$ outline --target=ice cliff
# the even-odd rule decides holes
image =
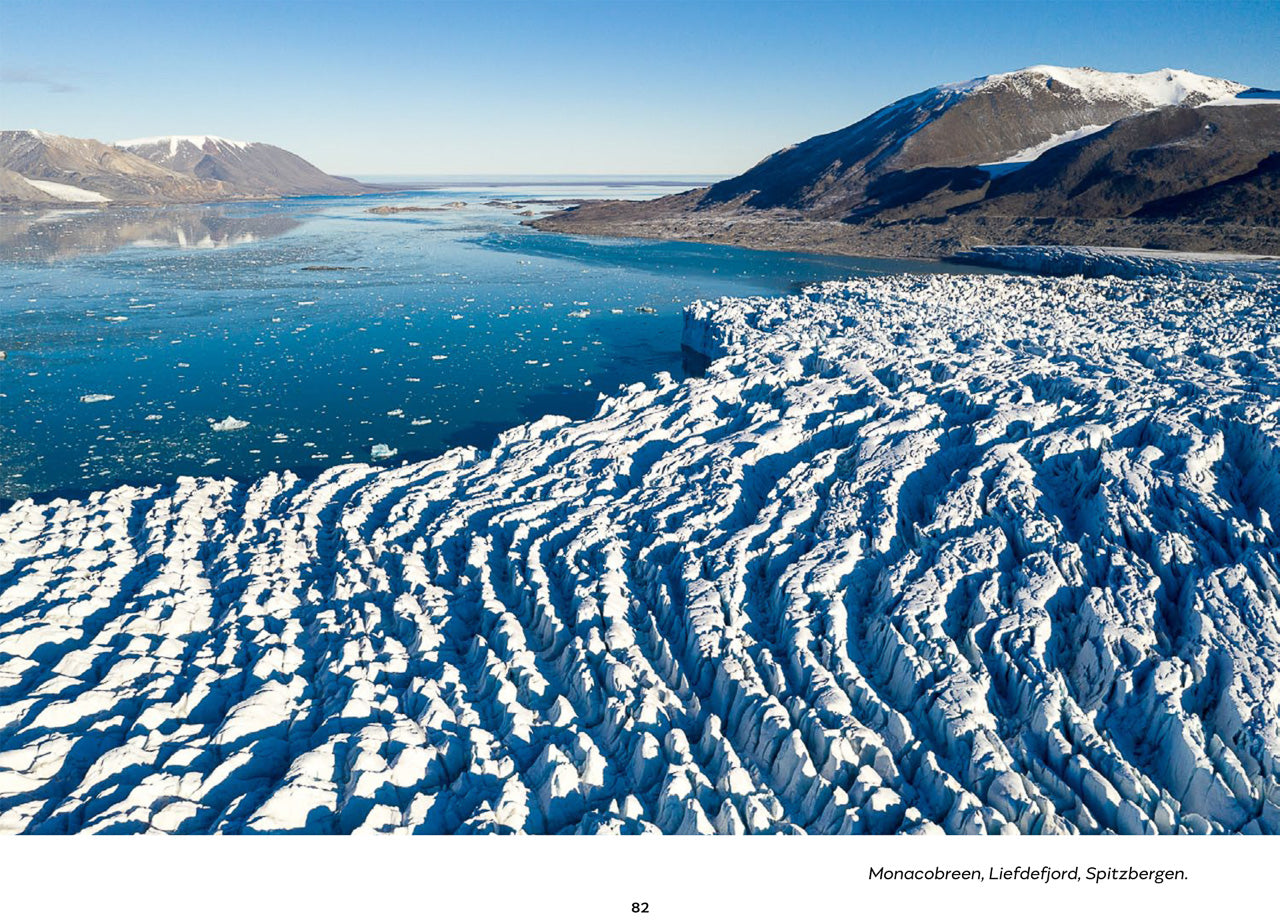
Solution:
[[[285,473],[250,483],[190,478],[162,488],[122,488],[81,501],[19,502],[0,517],[0,827],[8,831],[881,833],[1280,832],[1280,431],[1280,297],[1273,283],[1226,279],[1058,279],[935,275],[830,283],[793,297],[696,303],[686,310],[686,342],[717,359],[705,379],[632,385],[581,423],[551,417],[504,434],[490,452],[464,450],[401,467],[339,466],[309,484]]]

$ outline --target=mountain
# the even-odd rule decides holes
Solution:
[[[95,140],[68,137],[35,130],[0,131],[0,206],[20,207],[110,203],[139,204],[184,203],[297,195],[359,194],[375,190],[354,180],[330,176],[297,155],[269,144],[229,141],[211,136],[151,138],[108,145]]]
[[[254,195],[327,195],[358,194],[369,189],[355,180],[328,175],[304,159],[284,149],[266,143],[235,141],[213,136],[171,136],[119,141],[117,147],[171,171],[204,180],[217,181],[238,192]]]
[[[1169,107],[1121,120],[1105,130],[1047,152],[1023,168],[994,178],[984,199],[959,211],[1014,215],[1047,213],[1068,217],[1180,217],[1190,219],[1226,215],[1208,213],[1208,203],[1233,190],[1233,216],[1280,226],[1274,195],[1266,198],[1262,187],[1268,184],[1274,193],[1280,149],[1280,105],[1260,103],[1252,106],[1208,104],[1195,107]],[[1239,194],[1247,188],[1255,194],[1243,197]]]
[[[1256,229],[1276,226],[1274,162],[1267,159],[1280,150],[1280,111],[1273,94],[1227,80],[1169,69],[1136,75],[1043,65],[929,89],[895,102],[852,125],[776,152],[744,173],[706,188],[649,202],[587,204],[534,223],[541,229],[700,239],[771,248],[816,248],[860,254],[944,254],[946,250],[975,243],[1045,242],[1047,221],[1055,222],[1048,241],[1142,245],[1170,239],[1210,249],[1223,232],[1188,226],[1212,220],[1242,227],[1244,244],[1280,248],[1280,238]]]
[[[97,202],[201,201],[227,196],[218,185],[174,172],[124,150],[94,140],[73,138],[34,130],[16,131],[0,131],[0,167],[26,181],[25,185],[11,178],[0,189],[0,201],[47,205],[49,199],[58,204]]]
[[[0,168],[0,201],[13,200],[24,200],[36,203],[55,204],[59,199],[34,185],[24,177],[12,170]]]

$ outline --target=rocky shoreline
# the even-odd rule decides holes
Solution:
[[[955,216],[914,220],[850,222],[807,218],[788,210],[699,211],[672,198],[649,202],[609,201],[585,203],[524,223],[540,231],[589,236],[624,237],[717,244],[767,251],[791,251],[861,257],[925,259],[947,259],[957,253],[983,246],[1098,246],[1197,252],[1235,252],[1280,256],[1280,227],[1167,220]]]

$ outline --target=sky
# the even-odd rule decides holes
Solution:
[[[273,143],[296,152],[328,171],[351,175],[525,174],[737,174],[776,149],[854,122],[887,103],[930,86],[1042,63],[1136,72],[1170,66],[1280,89],[1280,2],[1182,2],[1178,0],[1078,2],[802,2],[482,2],[370,0],[0,0],[0,128],[31,128],[106,141],[167,134],[207,134]]]

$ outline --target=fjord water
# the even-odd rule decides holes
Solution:
[[[750,251],[696,244],[574,238],[540,233],[520,225],[531,200],[664,195],[670,188],[638,185],[445,188],[350,199],[305,199],[228,205],[0,215],[0,481],[0,500],[170,480],[177,475],[252,477],[284,468],[306,476],[332,464],[370,460],[376,444],[396,451],[391,463],[433,455],[463,443],[487,448],[499,430],[549,414],[590,415],[599,396],[664,370],[677,378],[694,370],[680,348],[682,305],[701,297],[782,293],[808,282],[921,265]],[[377,215],[367,210],[378,204],[442,209]]]

